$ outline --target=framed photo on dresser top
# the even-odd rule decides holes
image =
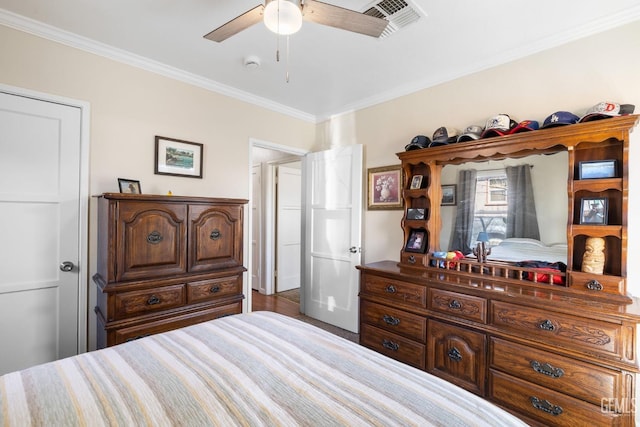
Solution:
[[[580,224],[595,225],[607,225],[608,217],[608,198],[583,198],[581,201]]]
[[[424,253],[426,248],[427,241],[426,230],[411,230],[405,247],[405,251],[409,252]]]

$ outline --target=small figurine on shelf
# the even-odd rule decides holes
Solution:
[[[590,237],[586,239],[585,246],[585,251],[583,255],[582,266],[582,272],[597,274],[603,274],[604,269],[605,257],[604,251],[605,247],[605,239],[598,237]]]
[[[487,256],[491,254],[491,248],[486,246],[489,241],[488,234],[485,232],[479,232],[477,239],[477,244],[475,248],[473,248],[473,254],[476,256],[479,263],[483,263],[487,261]]]

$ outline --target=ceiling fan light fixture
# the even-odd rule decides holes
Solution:
[[[284,35],[288,35],[293,34],[300,30],[302,23],[302,12],[297,1],[281,0],[272,0],[264,7],[264,23],[269,30],[277,34]]]

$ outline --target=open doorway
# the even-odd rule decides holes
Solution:
[[[306,151],[262,141],[250,140],[251,164],[250,228],[249,233],[251,256],[250,276],[251,288],[265,295],[271,295],[277,292],[299,288],[301,283],[300,274],[301,238],[302,232],[301,199],[302,189],[301,185],[302,159]]]

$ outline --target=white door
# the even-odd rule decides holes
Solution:
[[[353,332],[358,332],[358,309],[359,273],[355,267],[360,263],[362,199],[362,145],[354,145],[305,155],[304,176],[304,214],[305,228],[304,243],[304,265],[303,312],[309,316]]]
[[[261,165],[254,165],[251,170],[252,186],[251,211],[252,225],[252,239],[251,244],[252,264],[251,279],[252,289],[264,292],[264,286],[262,278],[262,253],[261,249],[262,235],[262,200],[261,193],[262,195]]]
[[[3,266],[0,270],[0,374],[73,355],[78,354],[79,310],[80,281],[79,276],[80,244],[80,185],[81,112],[80,108],[0,92],[0,234],[2,240],[0,255]]]
[[[300,259],[301,253],[301,215],[302,211],[301,198],[301,162],[297,162],[290,165],[279,165],[277,174],[276,243],[276,292],[280,292],[300,288],[301,277],[300,273],[301,269]]]

